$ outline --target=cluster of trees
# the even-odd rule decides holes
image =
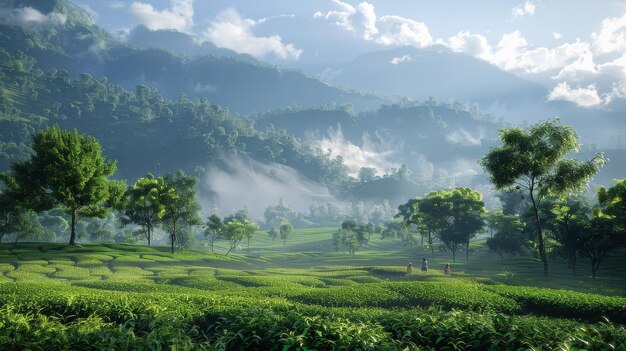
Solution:
[[[505,128],[500,131],[502,145],[491,149],[481,162],[496,188],[502,191],[499,196],[503,206],[502,210],[486,211],[480,193],[468,188],[457,188],[432,192],[424,198],[411,199],[399,207],[396,221],[387,221],[382,238],[399,238],[406,246],[416,244],[419,236],[434,255],[434,240],[443,243],[456,259],[456,251],[463,250],[469,256],[469,241],[488,226],[490,233],[487,243],[488,247],[502,256],[520,254],[530,251],[541,257],[545,275],[548,274],[548,254],[559,255],[565,259],[575,275],[577,257],[586,257],[591,264],[591,274],[595,278],[600,263],[606,259],[611,252],[623,248],[626,242],[626,180],[617,181],[613,187],[599,189],[597,193],[597,204],[591,205],[578,194],[586,187],[590,179],[607,162],[601,153],[584,162],[573,159],[565,159],[565,156],[579,148],[578,136],[572,128],[561,124],[559,119],[536,124],[527,129],[517,128]]]
[[[564,198],[585,188],[590,180],[607,161],[601,153],[597,154],[590,160],[583,162],[573,159],[565,159],[565,155],[579,150],[580,144],[577,134],[571,127],[564,125],[557,119],[536,124],[527,129],[517,128],[505,128],[500,131],[501,146],[492,148],[488,154],[481,160],[481,164],[490,176],[492,182],[497,189],[519,192],[526,202],[532,218],[528,223],[533,227],[532,240],[536,246],[543,265],[544,276],[549,273],[545,235],[547,211],[542,205],[549,197]]]
[[[337,249],[342,246],[347,250],[349,254],[353,255],[365,245],[366,245],[370,239],[372,234],[381,232],[381,228],[370,223],[366,224],[360,224],[353,220],[349,220],[342,223],[340,228],[337,232],[333,233],[333,246]]]
[[[227,255],[233,250],[237,248],[244,239],[248,239],[248,249],[249,247],[249,242],[252,237],[259,228],[258,225],[248,218],[242,218],[235,215],[227,216],[222,220],[217,214],[212,214],[208,219],[205,225],[205,229],[204,233],[211,246],[211,250],[213,251],[215,241],[222,239],[228,240],[229,244],[229,248],[225,255]]]
[[[447,249],[451,251],[455,262],[457,252],[461,250],[465,251],[467,260],[469,257],[469,241],[484,229],[484,223],[485,205],[482,199],[482,194],[469,188],[459,187],[454,189],[434,191],[421,198],[411,199],[399,207],[397,215],[405,229],[394,231],[391,226],[386,237],[392,237],[394,232],[401,238],[406,245],[415,241],[414,233],[419,233],[426,241],[428,247],[434,255],[434,241],[437,239],[445,245]],[[396,221],[395,227],[399,226]]]
[[[76,245],[78,218],[83,217],[105,218],[115,209],[121,214],[121,224],[135,224],[141,228],[140,232],[150,243],[154,228],[160,226],[169,234],[172,253],[177,244],[181,249],[189,235],[182,235],[194,225],[200,224],[199,213],[200,207],[196,199],[197,179],[187,175],[182,171],[157,178],[150,174],[138,180],[134,185],[127,187],[124,181],[111,179],[116,169],[116,163],[105,158],[99,143],[95,138],[79,134],[76,130],[66,131],[55,126],[35,134],[32,147],[33,153],[26,161],[14,163],[10,172],[3,173],[0,178],[5,183],[0,196],[3,225],[2,233],[10,233],[20,227],[22,232],[26,223],[39,223],[28,219],[31,213],[61,209],[71,216],[69,245]],[[91,232],[103,235],[108,231],[101,227],[94,227]]]

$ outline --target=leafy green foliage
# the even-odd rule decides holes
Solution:
[[[486,245],[490,250],[498,253],[502,258],[504,254],[512,255],[523,254],[527,239],[527,236],[524,232],[524,223],[522,223],[517,215],[507,215],[500,212],[496,213],[492,213],[488,218],[489,225],[491,230],[495,230],[496,234],[486,240]]]
[[[441,273],[429,272],[429,280],[406,281],[402,267],[365,267],[361,269],[333,266],[304,269],[275,268],[243,270],[209,267],[204,260],[221,258],[220,264],[237,262],[229,256],[188,252],[173,256],[162,249],[114,244],[88,244],[78,248],[49,244],[22,244],[13,250],[21,264],[0,263],[0,274],[10,280],[0,280],[0,348],[12,349],[16,345],[31,349],[107,349],[253,349],[350,349],[369,350],[428,349],[621,349],[626,347],[626,331],[622,324],[626,309],[626,299],[551,289],[501,285],[487,280],[482,283],[465,278],[443,277]],[[380,282],[372,274],[391,276],[395,272],[401,281]],[[167,265],[157,263],[166,258],[170,259]]]
[[[146,176],[139,179],[125,191],[124,199],[119,209],[122,214],[120,220],[123,225],[135,224],[141,226],[149,247],[150,245],[154,228],[159,225],[166,212],[165,203],[168,197],[174,197],[174,188],[167,187],[163,177],[155,177],[149,173]]]
[[[538,247],[544,270],[544,275],[548,275],[548,264],[541,220],[540,206],[541,200],[548,196],[566,196],[573,192],[582,190],[587,184],[589,180],[607,162],[602,154],[597,154],[590,160],[585,162],[563,159],[567,154],[580,148],[577,134],[570,126],[561,125],[558,119],[553,122],[541,122],[532,126],[527,130],[519,128],[504,128],[500,130],[500,139],[504,145],[492,148],[481,161],[482,166],[490,175],[491,180],[497,189],[506,189],[514,186],[529,197],[536,223]]]
[[[163,200],[164,214],[162,218],[163,226],[170,235],[171,252],[174,253],[174,248],[177,243],[180,244],[183,237],[181,233],[184,230],[189,230],[189,227],[200,224],[200,220],[199,216],[200,206],[197,200],[197,185],[198,181],[195,177],[186,175],[181,169],[175,174],[169,174],[164,177],[165,193],[167,194]]]
[[[39,211],[51,209],[56,206],[60,206],[70,213],[72,218],[70,245],[76,245],[76,216],[95,217],[104,218],[111,209],[111,189],[118,185],[108,178],[115,172],[116,164],[107,160],[102,154],[99,142],[91,136],[80,135],[76,130],[72,132],[61,130],[56,126],[39,132],[33,138],[33,155],[26,161],[14,164],[10,173],[5,173],[2,177],[7,187],[6,193],[15,198],[21,206]]]

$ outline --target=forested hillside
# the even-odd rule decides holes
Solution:
[[[102,143],[109,158],[117,159],[120,176],[134,179],[148,172],[162,173],[180,168],[193,172],[202,172],[201,168],[227,154],[240,154],[260,161],[281,163],[293,167],[315,180],[330,185],[339,185],[347,178],[340,160],[334,159],[283,131],[271,129],[258,131],[251,120],[235,117],[225,108],[211,103],[206,99],[190,99],[184,96],[174,101],[163,98],[156,89],[141,85],[133,92],[111,83],[104,76],[97,80],[88,74],[82,74],[78,80],[72,80],[66,70],[41,70],[34,59],[20,52],[10,53],[1,49],[0,86],[2,106],[0,135],[1,169],[6,170],[12,162],[22,158],[28,151],[28,145],[33,131],[55,124],[66,129],[77,129],[81,132],[96,136]]]
[[[236,54],[227,50],[197,51],[205,55],[184,57],[174,55],[160,45],[158,40],[152,45],[148,42],[138,47],[133,45],[135,36],[127,43],[120,41],[92,23],[89,14],[83,9],[66,0],[44,1],[17,1],[3,0],[0,4],[10,14],[13,8],[28,6],[46,13],[54,13],[67,19],[61,23],[49,23],[33,26],[28,26],[9,16],[0,19],[0,46],[11,52],[19,50],[36,59],[42,69],[66,69],[73,78],[85,72],[97,77],[105,75],[113,82],[131,90],[138,84],[145,84],[157,88],[165,98],[177,99],[182,93],[192,97],[207,97],[211,102],[224,106],[236,112],[262,111],[292,105],[315,105],[327,103],[352,103],[363,108],[374,108],[385,102],[382,98],[351,91],[342,90],[296,71],[286,70],[263,63],[247,55]]]

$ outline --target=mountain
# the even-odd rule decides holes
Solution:
[[[361,55],[348,64],[337,68],[338,74],[331,78],[333,82],[341,85],[378,93],[403,95],[415,99],[425,100],[431,97],[441,101],[455,100],[464,102],[468,101],[488,106],[492,104],[505,104],[509,106],[516,106],[528,101],[534,101],[545,98],[548,89],[538,84],[524,80],[502,70],[493,65],[466,55],[452,52],[448,49],[440,46],[435,46],[429,48],[421,49],[405,47],[373,52]]]
[[[197,43],[191,35],[174,30],[151,30],[142,25],[138,25],[130,31],[125,41],[125,43],[131,46],[142,49],[164,49],[173,53],[187,56],[210,55],[223,56],[237,58],[246,58],[252,61],[258,61],[251,56],[243,54],[241,54],[229,49],[220,48],[209,42]]]
[[[0,0],[0,7],[7,16],[0,18],[0,47],[11,52],[19,50],[36,59],[40,69],[67,70],[73,78],[85,72],[97,77],[104,75],[111,81],[128,89],[134,89],[136,85],[141,84],[157,87],[165,98],[177,98],[183,94],[192,97],[204,97],[235,112],[244,113],[269,110],[292,105],[312,106],[331,103],[352,104],[362,109],[374,108],[388,101],[379,97],[338,88],[297,71],[287,70],[261,62],[249,56],[218,48],[209,43],[197,44],[186,34],[169,31],[151,32],[145,28],[137,28],[130,33],[128,43],[121,42],[93,23],[86,11],[66,0]],[[25,7],[41,13],[42,18],[56,19],[35,24],[23,22],[18,15]],[[172,48],[190,54],[186,55],[174,55]]]
[[[316,79],[295,71],[285,70],[248,59],[208,55],[184,58],[159,49],[147,49],[136,51],[116,58],[109,63],[104,73],[111,80],[127,88],[133,87],[137,84],[144,84],[156,87],[165,97],[175,98],[184,93],[191,97],[206,97],[211,101],[241,113],[256,111],[263,111],[291,105],[311,106],[330,103],[344,104],[348,103],[364,108],[374,108],[387,101],[379,97],[340,89]]]

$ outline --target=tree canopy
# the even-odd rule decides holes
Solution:
[[[501,146],[493,147],[490,151],[480,162],[489,175],[492,183],[500,190],[514,188],[522,192],[529,197],[531,206],[537,226],[536,234],[540,256],[543,264],[544,275],[548,275],[548,265],[539,203],[547,196],[564,196],[583,189],[587,184],[590,178],[605,164],[606,160],[602,154],[596,154],[591,160],[583,162],[572,159],[565,159],[566,155],[573,151],[578,151],[580,146],[579,139],[575,131],[570,126],[562,125],[558,119],[552,121],[540,122],[527,129],[517,128],[504,128],[500,130]]]
[[[16,198],[21,206],[38,211],[49,210],[58,206],[70,213],[72,217],[70,245],[76,245],[76,225],[78,216],[104,218],[116,200],[112,194],[118,194],[121,183],[110,180],[116,168],[116,162],[108,161],[103,155],[99,142],[93,137],[79,134],[76,130],[72,131],[62,130],[56,126],[36,133],[33,139],[32,154],[26,161],[13,164],[11,171],[3,174],[2,178],[7,186],[7,193]]]

